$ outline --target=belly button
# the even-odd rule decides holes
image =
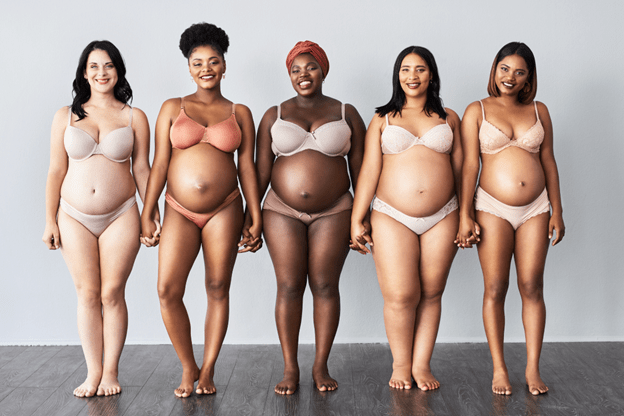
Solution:
[[[525,186],[525,183],[524,182],[520,182],[520,186]]]
[[[302,192],[301,194],[302,198],[307,199],[309,197],[309,193],[305,192]]]
[[[96,191],[95,189],[92,189],[92,190],[93,195]]]

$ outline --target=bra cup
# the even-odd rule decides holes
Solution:
[[[350,148],[350,141],[351,131],[346,123],[338,128],[341,130],[336,129],[330,137],[324,140],[322,135],[318,133],[314,134],[309,134],[305,141],[314,140],[319,149],[321,149],[323,153],[330,155],[347,154]]]
[[[86,159],[94,153],[97,147],[97,143],[87,134],[79,129],[73,128],[71,133],[66,132],[64,138],[64,146],[69,157],[74,160],[81,161]]]
[[[134,141],[133,139],[132,132],[130,135],[126,132],[129,128],[131,132],[131,126],[125,128],[116,130],[107,135],[104,141],[99,144],[101,153],[113,161],[123,161],[129,158],[132,154]]]
[[[293,140],[287,138],[302,136],[302,131],[300,131],[293,126],[285,123],[281,123],[279,125],[276,122],[271,129],[272,141],[272,147],[279,152],[273,152],[276,154],[281,154],[288,155],[292,153],[296,153],[306,142],[305,138],[302,140]]]
[[[434,127],[424,134],[422,138],[418,138],[404,128],[399,126],[391,125],[386,126],[382,134],[382,152],[385,154],[396,154],[401,153],[416,145],[422,145],[439,153],[450,153],[452,148],[453,138],[452,130],[446,124],[442,124]]]

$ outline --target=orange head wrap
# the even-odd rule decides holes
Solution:
[[[296,44],[289,53],[286,59],[286,63],[288,71],[290,71],[292,64],[294,60],[298,55],[306,53],[310,53],[319,64],[321,67],[324,77],[326,77],[328,73],[329,69],[329,62],[326,54],[324,50],[317,44],[311,41],[307,40],[305,41],[301,41]]]

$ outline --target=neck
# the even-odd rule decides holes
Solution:
[[[207,104],[209,104],[219,100],[223,99],[223,97],[220,89],[220,85],[218,85],[214,88],[209,90],[200,88],[198,87],[194,94],[197,99]]]
[[[500,95],[502,96],[496,97],[496,100],[504,106],[507,107],[519,106],[521,104],[520,103],[518,99],[518,95]]]
[[[297,95],[294,100],[298,107],[307,108],[314,107],[325,100],[325,97],[320,90],[318,92],[312,95],[305,96]]]
[[[95,91],[91,91],[91,95],[89,99],[86,104],[97,107],[110,107],[115,106],[120,102],[115,98],[113,93],[102,94],[102,93]]]
[[[413,97],[406,97],[406,100],[404,105],[403,108],[408,109],[414,109],[418,110],[423,111],[426,103],[427,102],[427,98],[426,94],[421,96]]]

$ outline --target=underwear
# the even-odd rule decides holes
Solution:
[[[401,126],[389,124],[388,114],[386,114],[386,126],[381,135],[381,146],[383,154],[399,154],[417,145],[422,145],[439,153],[449,154],[453,146],[453,132],[448,123],[437,125],[430,129],[424,134],[420,138],[415,136],[409,131]]]
[[[60,207],[66,214],[80,223],[97,238],[105,231],[110,224],[136,204],[136,197],[133,195],[112,212],[104,214],[86,214],[76,209],[63,199],[60,199]]]
[[[486,212],[501,218],[509,222],[516,231],[524,222],[538,215],[546,212],[550,212],[550,206],[546,188],[531,204],[523,206],[510,206],[499,201],[478,186],[475,197],[475,209],[481,211]]]
[[[337,214],[344,211],[351,209],[353,204],[353,198],[351,194],[347,192],[337,199],[335,203],[326,209],[322,211],[310,214],[298,211],[289,206],[271,189],[270,189],[264,201],[263,209],[273,211],[285,216],[300,220],[302,222],[307,226],[314,222],[316,219]]]
[[[179,213],[195,224],[198,228],[202,229],[212,217],[235,200],[240,194],[238,186],[231,194],[226,197],[222,204],[212,211],[207,213],[197,213],[190,211],[177,202],[169,193],[166,193],[165,198],[171,207]]]
[[[372,209],[389,216],[400,223],[404,225],[416,234],[421,235],[430,229],[452,212],[458,208],[458,200],[456,195],[454,195],[449,202],[438,211],[432,215],[425,217],[413,217],[405,214],[376,197],[373,199]]]
[[[533,126],[526,131],[522,136],[515,139],[511,139],[498,128],[486,120],[485,117],[483,102],[479,101],[481,105],[483,121],[479,130],[479,140],[481,153],[486,154],[495,154],[509,147],[517,147],[531,153],[539,153],[541,144],[544,138],[544,130],[540,120],[537,109],[536,102],[534,102],[535,111],[537,119]]]

